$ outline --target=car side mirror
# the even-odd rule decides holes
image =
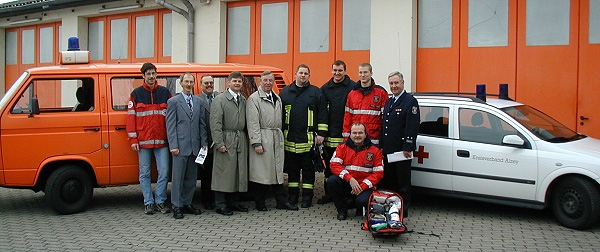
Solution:
[[[30,101],[30,112],[29,117],[33,117],[34,114],[40,114],[39,103],[37,97],[32,97]]]
[[[525,143],[525,142],[520,136],[516,135],[507,135],[503,137],[502,144],[504,145],[516,147],[524,147]]]

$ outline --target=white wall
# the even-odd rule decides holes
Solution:
[[[389,93],[389,86],[387,82],[387,78],[388,74],[394,71],[399,71],[403,74],[405,82],[405,89],[410,92],[416,91],[416,44],[417,24],[416,16],[417,0],[372,0],[371,11],[371,41],[370,62],[373,67],[373,77],[379,85],[384,86]]]

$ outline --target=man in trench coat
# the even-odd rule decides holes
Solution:
[[[298,210],[299,207],[291,205],[288,201],[283,184],[284,180],[283,168],[284,162],[284,141],[282,129],[282,107],[281,98],[272,91],[275,79],[273,73],[269,71],[262,72],[260,83],[260,87],[248,98],[246,108],[247,127],[250,140],[249,161],[249,178],[251,190],[254,195],[257,211],[268,211],[265,202],[265,198],[270,186],[275,194],[277,203],[276,208],[279,209]]]
[[[239,72],[232,72],[227,79],[228,89],[216,97],[212,103],[209,122],[215,149],[211,188],[215,193],[215,198],[216,212],[223,215],[233,215],[233,211],[247,212],[249,209],[241,205],[239,201],[239,192],[247,192],[248,188],[248,168],[247,159],[248,144],[245,131],[246,119],[246,100],[240,93],[243,83],[243,75]]]

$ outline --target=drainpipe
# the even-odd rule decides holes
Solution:
[[[186,6],[188,10],[186,11],[178,7],[166,2],[163,0],[156,0],[157,4],[165,7],[183,16],[187,19],[188,27],[188,56],[187,54],[188,63],[194,63],[194,28],[195,22],[194,24],[195,11],[193,5],[187,0],[180,0]]]

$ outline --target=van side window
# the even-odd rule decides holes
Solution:
[[[127,110],[127,106],[130,96],[131,92],[136,88],[143,85],[144,80],[141,76],[139,77],[116,77],[111,79],[111,88],[112,104],[113,110],[118,111],[122,111]],[[181,90],[181,86],[179,85],[178,76],[169,76],[163,77],[159,76],[157,79],[158,84],[162,86],[167,87],[170,91],[172,95],[176,94],[177,90]]]
[[[421,106],[420,106],[420,122],[419,133],[424,135],[428,135],[444,137],[448,137],[448,121],[449,107]]]
[[[40,113],[57,112],[70,112],[93,111],[95,102],[94,80],[90,78],[83,78],[81,79],[44,79],[34,80],[30,83],[25,91],[21,95],[21,97],[13,107],[10,113],[17,114],[28,114],[31,110],[30,106],[32,97],[37,97],[40,111]]]
[[[507,135],[520,135],[516,129],[493,114],[482,111],[471,109],[466,109],[460,108],[459,113],[460,139],[463,140],[484,143],[500,145],[502,144],[503,137]]]

